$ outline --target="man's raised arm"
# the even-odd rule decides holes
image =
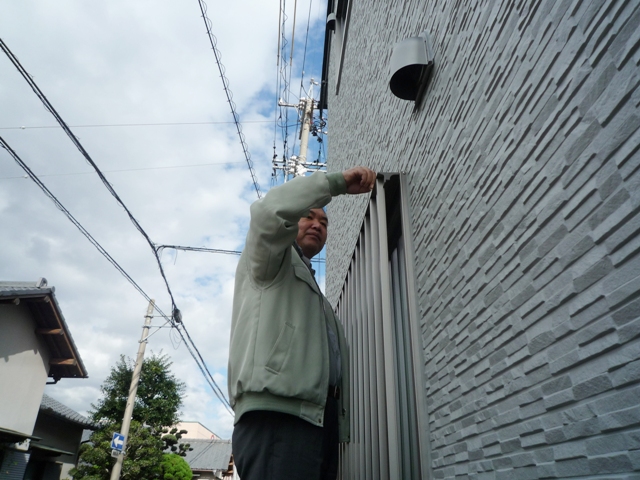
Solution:
[[[365,167],[355,167],[345,171],[326,174],[319,172],[307,177],[298,177],[269,191],[266,196],[251,205],[251,216],[250,227],[244,253],[249,256],[249,262],[252,275],[257,281],[268,282],[274,279],[280,269],[285,253],[295,240],[298,232],[298,220],[307,215],[311,209],[324,207],[330,202],[332,197],[343,194],[358,194],[370,192],[375,184],[376,173]]]

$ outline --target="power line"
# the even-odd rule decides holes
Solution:
[[[290,50],[288,69],[285,58],[287,42],[285,37],[286,27],[285,29],[286,14],[279,17],[284,19],[279,27],[279,32],[282,32],[282,38],[278,44],[283,46],[278,50],[277,68],[280,74],[278,78],[277,86],[279,98],[284,100],[279,101],[283,147],[282,163],[294,157],[289,157],[288,153],[291,146],[295,149],[299,136],[292,137],[292,145],[289,145],[289,141],[288,108],[283,115],[282,106],[294,106],[289,99],[291,96],[295,96],[291,89],[291,83],[293,67],[293,44],[295,36],[297,0],[294,5],[294,20],[292,28],[292,44]],[[304,46],[304,51],[302,54],[302,72],[300,80],[300,89],[298,97],[298,115],[296,119],[295,127],[302,126],[302,110],[301,106],[307,99],[301,98],[303,92],[308,97],[312,96],[311,91],[307,91],[304,87],[304,82],[306,61],[311,22],[311,13],[313,9],[313,0],[310,0],[307,18]],[[282,13],[286,8],[285,0],[281,0],[280,4]],[[313,135],[318,136],[317,132],[318,128],[315,122],[313,124]],[[274,162],[277,158],[275,154],[276,147],[274,137]],[[277,129],[278,120],[276,117],[275,123]],[[274,170],[273,179],[275,184],[275,172]],[[286,172],[283,173],[286,181]],[[281,121],[284,115],[284,122]],[[320,124],[324,123],[321,119]],[[279,62],[282,57],[282,63]]]
[[[221,55],[217,47],[217,40],[212,31],[212,22],[206,15],[207,7],[203,0],[198,1],[209,39],[215,58],[223,85],[224,90],[229,104],[238,135],[257,195],[260,199],[262,195],[253,166],[250,153],[248,149],[239,119],[236,110],[236,106],[233,100],[233,96],[229,87],[229,82],[225,74],[225,69],[221,62]]]
[[[182,126],[205,125],[233,124],[236,122],[228,121],[213,121],[209,122],[178,122],[156,123],[137,123],[115,124],[97,124],[75,125],[70,125],[69,128],[90,128],[113,127],[134,127],[157,126]],[[38,126],[0,127],[0,130],[15,130],[38,129],[53,129],[62,128],[58,125],[52,125],[50,126]],[[255,120],[253,121],[245,121],[242,123],[271,123],[271,120]]]
[[[303,83],[304,79],[306,59],[308,41],[310,25],[310,20],[312,8],[313,0],[310,0],[306,32],[303,57],[302,70],[300,88],[300,92],[299,96],[302,96],[302,92],[304,89]],[[306,92],[304,93],[308,96]]]
[[[169,318],[156,306],[156,310],[165,318],[171,321],[173,326],[182,323],[181,314],[176,305],[159,257],[154,244],[109,183],[97,166],[64,121],[50,103],[17,59],[0,37],[0,47],[9,58],[34,91],[83,155],[88,162],[93,166],[96,172],[110,192],[127,213],[130,219],[149,244],[155,257],[172,303],[172,314]],[[126,272],[71,214],[46,187],[0,136],[0,145],[7,150],[16,161],[43,191],[53,200],[56,205],[90,241],[143,296],[148,301],[152,301],[149,297]],[[219,395],[220,390],[205,364],[204,368],[209,374],[211,382],[217,387],[218,393],[214,388],[214,392],[225,405],[231,406],[223,394],[221,399]],[[182,326],[199,358],[204,362],[195,345],[188,334],[186,327]],[[202,372],[204,370],[188,346],[186,346]],[[181,331],[177,328],[180,336],[184,339]]]
[[[291,42],[290,59],[290,63],[289,61],[290,69],[290,73],[292,68],[293,60],[294,45],[295,35],[295,30],[297,13],[297,0],[294,0],[294,11],[293,15],[292,36]]]
[[[277,85],[276,102],[278,106],[281,132],[283,144],[282,156],[283,160],[289,158],[289,154],[288,137],[289,137],[288,128],[289,121],[288,116],[288,109],[280,105],[282,99],[285,103],[289,103],[289,94],[291,93],[287,79],[287,73],[286,48],[288,44],[286,37],[286,22],[288,18],[286,14],[286,0],[281,0],[280,4],[279,33],[280,31],[278,58],[276,67],[277,71]],[[274,139],[274,161],[275,159],[275,137]],[[283,107],[284,109],[284,122],[282,122],[283,116]],[[273,180],[275,181],[275,170]],[[278,123],[276,118],[276,128]]]
[[[231,406],[229,402],[220,388],[213,378],[213,377],[199,351],[195,346],[195,345],[183,323],[182,328],[187,336],[189,343],[193,346],[196,353],[201,362],[202,366],[208,375],[204,376],[212,381],[209,383],[214,393],[223,404],[229,413],[234,416]],[[185,344],[195,360],[195,358],[193,354],[185,341]],[[177,329],[183,339],[182,332],[180,331],[180,327],[177,327]],[[196,359],[196,363],[200,366],[200,364]]]
[[[54,203],[80,231],[98,250],[134,287],[147,301],[151,302],[151,298],[144,291],[133,279],[86,229],[82,225],[33,172],[7,143],[0,135],[0,146],[6,150],[14,159],[18,164],[36,184]],[[203,374],[217,397],[224,404],[226,409],[233,415],[228,401],[213,378],[204,361],[199,351],[187,331],[184,323],[176,321],[175,314],[169,317],[154,303],[154,309],[174,327],[185,342],[185,346]],[[188,343],[179,327],[181,326],[189,341]],[[197,353],[197,357],[194,353],[193,349]]]
[[[242,254],[242,251],[234,250],[215,249],[211,248],[201,247],[184,246],[172,245],[157,245],[157,250],[160,254],[163,249],[170,249],[195,252],[214,253],[232,255],[236,255],[238,256]],[[315,258],[310,261],[324,263],[325,260],[322,258]]]
[[[211,388],[213,392],[225,407],[232,417],[235,416],[228,401],[210,372],[199,351],[195,346],[183,323],[180,325],[176,325],[176,329],[184,341],[188,351],[194,359],[205,379]],[[191,345],[197,354],[197,358],[186,341],[180,329],[181,326]],[[199,357],[201,362],[197,361]]]
[[[278,117],[279,108],[278,108],[280,88],[280,73],[279,68],[280,68],[281,46],[280,48],[281,43],[284,39],[284,35],[281,34],[283,26],[283,16],[286,16],[282,5],[284,0],[279,0],[279,7],[278,30],[277,44],[276,67],[276,96],[275,101],[276,107],[274,110],[274,120],[273,118],[274,126],[273,149],[273,155],[272,162],[277,158],[276,144],[278,127],[278,118],[282,119],[280,108],[280,117]],[[275,169],[271,179],[272,185],[275,179]]]
[[[237,162],[231,162],[209,163],[205,164],[183,165],[152,167],[146,167],[129,169],[107,170],[103,170],[103,173],[117,173],[139,171],[170,169],[186,168],[210,166],[221,165],[229,165],[242,163],[244,162],[235,161]],[[69,176],[93,174],[95,172],[70,172],[68,173],[46,174],[39,174],[40,177]],[[0,180],[5,179],[12,179],[25,178],[25,176],[10,176],[8,177],[0,177]]]
[[[175,301],[159,257],[155,249],[155,246],[148,235],[115,191],[111,185],[76,137],[33,80],[31,76],[24,68],[6,45],[0,37],[0,47],[5,53],[42,102],[47,110],[51,113],[74,144],[82,154],[90,165],[92,166],[107,189],[121,206],[125,211],[136,228],[146,240],[151,248],[172,303],[172,316],[178,321],[180,313],[176,306]]]
[[[49,189],[44,184],[30,169],[0,135],[0,146],[6,150],[14,159],[18,164],[45,194],[53,201],[57,208],[63,212],[67,217],[98,250],[135,288],[148,302],[152,300],[142,289],[99,243],[61,203]],[[156,310],[163,315],[156,305]]]
[[[214,249],[202,247],[179,246],[177,245],[159,245],[156,250],[160,253],[165,248],[177,250],[198,252],[215,253],[234,255],[241,255],[241,251],[232,250]]]

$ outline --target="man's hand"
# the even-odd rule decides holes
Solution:
[[[348,194],[358,194],[367,193],[373,190],[374,186],[375,186],[376,174],[372,169],[360,166],[346,170],[342,172],[346,182]]]

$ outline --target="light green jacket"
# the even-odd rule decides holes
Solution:
[[[342,362],[342,374],[340,404],[340,442],[349,441],[348,353],[344,332],[329,303],[320,291],[309,270],[292,246],[297,236],[299,219],[307,215],[310,209],[323,207],[330,202],[333,196],[346,193],[346,184],[341,173],[326,174],[318,172],[308,177],[299,177],[271,190],[264,198],[252,204],[250,226],[245,247],[236,270],[228,375],[228,385],[231,404],[235,411],[235,423],[246,412],[254,410],[269,410],[291,414],[322,427],[329,380],[329,351],[326,322],[331,322],[338,333]]]

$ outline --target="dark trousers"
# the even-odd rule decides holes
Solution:
[[[338,406],[336,398],[328,398],[325,413],[324,427],[318,427],[295,416],[277,412],[265,411],[253,411],[245,413],[234,427],[232,442],[234,462],[241,480],[335,480],[337,476],[338,462]]]

